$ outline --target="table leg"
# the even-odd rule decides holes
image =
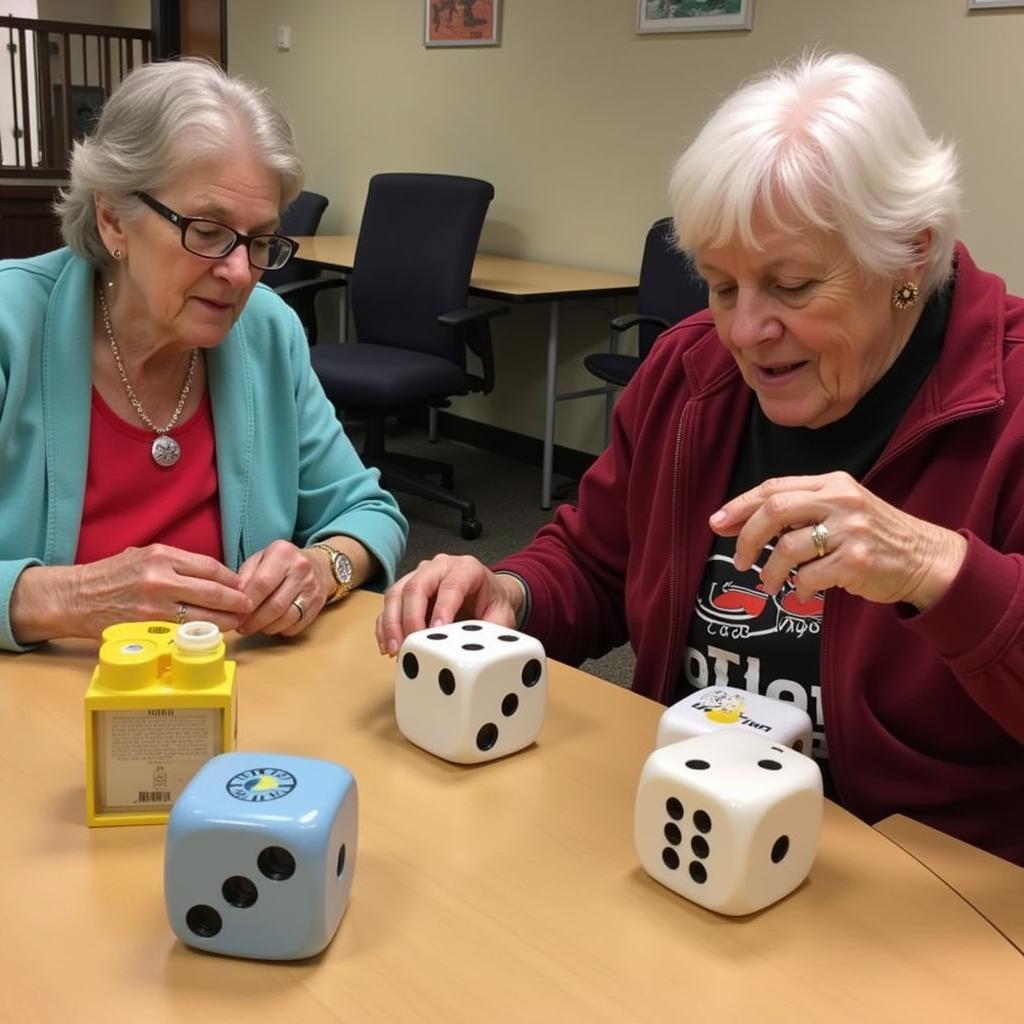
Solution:
[[[553,301],[550,306],[547,351],[546,386],[545,393],[545,421],[543,447],[541,509],[551,509],[552,499],[553,451],[554,443],[555,411],[557,388],[557,361],[558,349],[559,301]]]

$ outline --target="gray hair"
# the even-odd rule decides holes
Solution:
[[[721,103],[674,166],[668,193],[681,247],[691,253],[700,245],[723,246],[738,238],[746,246],[757,247],[751,221],[761,211],[777,229],[792,230],[808,225],[839,235],[860,267],[871,275],[894,276],[918,261],[913,238],[925,228],[932,234],[922,285],[927,296],[950,278],[959,212],[958,162],[953,145],[928,136],[904,85],[889,72],[853,54],[810,54],[749,81]]]
[[[130,72],[108,98],[94,132],[74,145],[71,158],[70,185],[60,196],[56,206],[64,242],[78,255],[102,266],[110,260],[97,229],[94,198],[99,192],[121,216],[130,217],[140,214],[142,205],[131,193],[167,187],[196,159],[229,154],[241,144],[250,145],[271,172],[280,178],[282,210],[300,192],[303,182],[303,171],[290,124],[264,91],[226,73],[216,64],[199,58],[186,59],[142,65]]]

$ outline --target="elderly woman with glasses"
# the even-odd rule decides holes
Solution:
[[[94,133],[74,147],[69,185],[57,208],[67,247],[33,259],[0,262],[0,649],[17,650],[54,637],[99,635],[106,625],[131,619],[210,620],[224,630],[294,636],[310,625],[326,605],[363,583],[390,583],[405,543],[406,525],[394,501],[357,457],[311,370],[306,339],[298,319],[270,289],[258,286],[262,271],[284,267],[298,246],[277,232],[281,212],[301,189],[302,172],[289,125],[265,95],[204,62],[189,60],[143,66],[130,73],[108,101]]]
[[[958,166],[951,146],[927,135],[902,84],[886,71],[850,54],[798,60],[745,85],[716,110],[676,165],[669,188],[678,240],[709,287],[710,308],[665,332],[618,404],[612,443],[580,483],[578,507],[563,507],[527,548],[489,570],[471,558],[437,557],[390,590],[378,627],[380,649],[393,655],[407,631],[465,614],[521,627],[541,638],[551,656],[577,663],[630,639],[637,656],[633,689],[668,704],[714,684],[793,701],[806,708],[815,724],[814,750],[838,800],[869,822],[900,812],[1024,864],[1024,472],[1024,305],[957,242]]]

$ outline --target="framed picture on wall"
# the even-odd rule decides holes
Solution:
[[[1018,7],[1024,7],[1024,0],[968,0],[968,10],[991,9]]]
[[[495,46],[499,44],[500,0],[424,0],[425,19],[424,42],[427,47],[474,46]]]
[[[637,0],[637,31],[641,33],[666,33],[737,30],[751,30],[754,0]]]

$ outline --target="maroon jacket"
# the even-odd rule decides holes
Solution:
[[[845,806],[869,822],[900,812],[1024,865],[1024,456],[1024,300],[1006,295],[1003,280],[978,269],[962,246],[957,246],[957,275],[942,355],[864,482],[875,494],[910,514],[960,532],[969,540],[964,565],[945,596],[923,615],[908,606],[874,604],[837,589],[828,592],[823,619],[820,677],[828,746],[835,782]],[[578,507],[563,506],[528,547],[499,564],[522,575],[531,588],[532,612],[526,628],[543,641],[549,656],[575,664],[630,639],[637,656],[633,689],[664,703],[672,700],[680,675],[687,630],[712,540],[707,518],[723,503],[752,397],[705,311],[665,332],[617,405],[612,443],[581,481]]]

